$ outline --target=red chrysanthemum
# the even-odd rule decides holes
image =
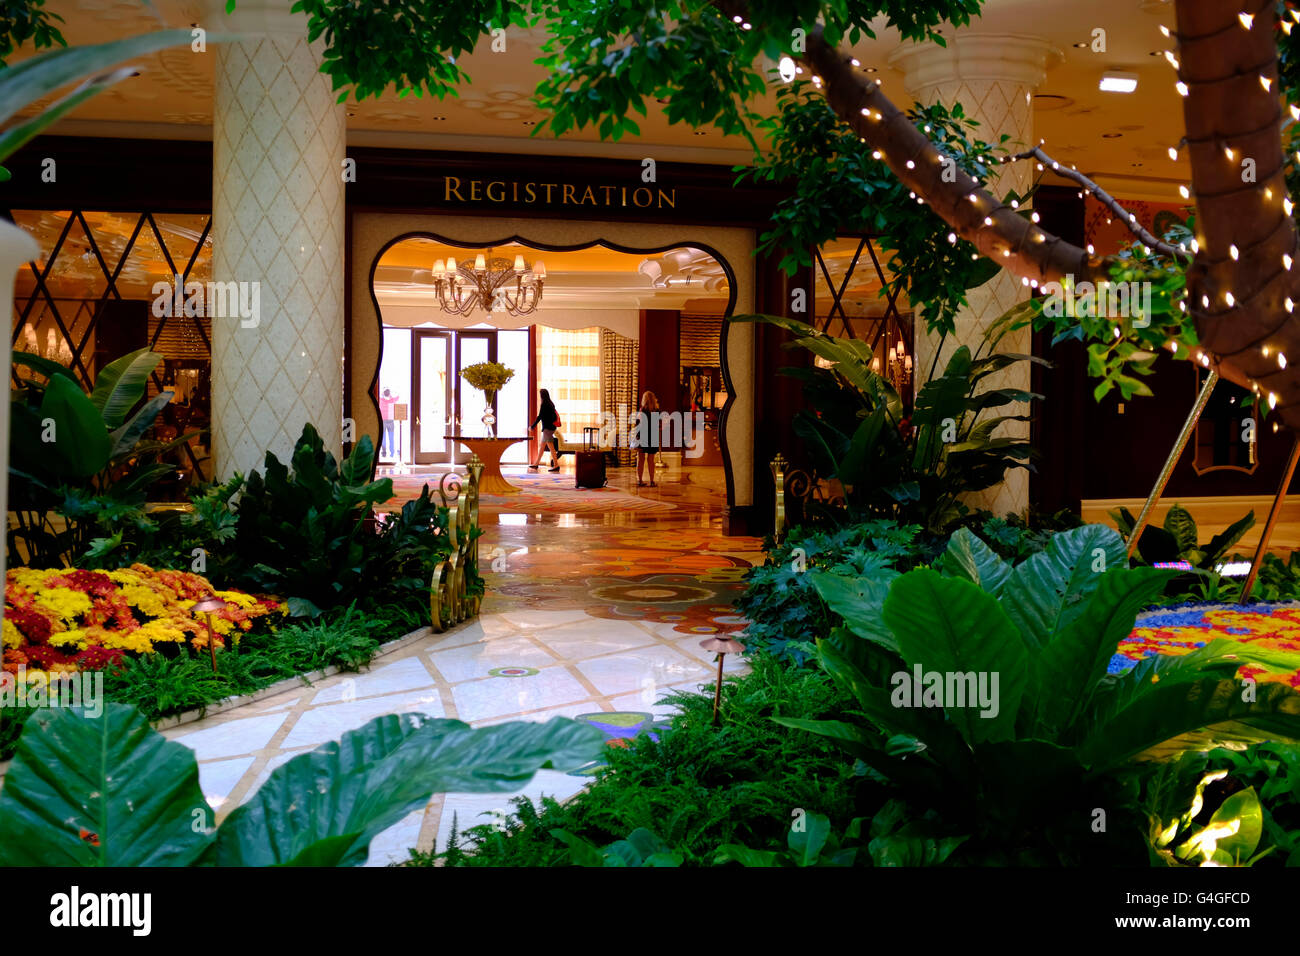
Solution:
[[[41,645],[25,649],[28,662],[45,669],[58,665],[72,663],[73,659],[67,655],[48,645]]]
[[[53,622],[43,614],[30,607],[8,608],[4,614],[32,644],[43,646],[53,632]]]
[[[95,596],[101,596],[110,594],[116,589],[116,585],[108,575],[102,572],[92,571],[81,569],[69,569],[68,571],[47,582],[49,586],[58,586],[71,588]]]
[[[92,646],[74,656],[74,661],[81,670],[98,670],[120,665],[124,656],[124,651],[120,648],[106,648],[99,646]]]

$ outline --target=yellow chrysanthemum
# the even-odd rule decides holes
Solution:
[[[24,642],[24,638],[15,625],[6,617],[0,624],[2,624],[3,632],[3,646],[9,648],[17,648]]]
[[[120,588],[119,593],[129,605],[152,617],[158,617],[165,616],[168,612],[168,605],[162,596],[152,589],[139,585],[125,584]]]
[[[52,611],[65,622],[70,624],[75,623],[80,616],[92,608],[92,599],[86,593],[65,587],[41,588],[37,594],[38,606]]]
[[[250,595],[245,593],[234,591],[219,591],[214,593],[218,598],[229,603],[232,603],[243,609],[250,609],[257,605],[257,599]]]
[[[87,646],[87,631],[83,628],[74,628],[63,632],[51,635],[48,641],[49,644],[57,646],[77,645],[81,650]]]

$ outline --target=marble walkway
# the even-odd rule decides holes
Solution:
[[[485,527],[480,547],[489,588],[480,617],[444,635],[429,634],[378,659],[361,674],[342,674],[164,732],[197,753],[202,791],[221,817],[254,793],[276,766],[382,714],[407,712],[460,719],[474,726],[616,713],[664,716],[668,709],[657,702],[667,690],[696,689],[712,680],[714,657],[698,645],[708,634],[740,630],[744,623],[729,606],[747,566],[763,559],[757,539],[721,537],[714,476],[670,471],[659,478],[666,498],[689,499],[695,506],[664,513],[630,516],[503,515]],[[545,770],[516,794],[440,794],[378,837],[372,845],[369,866],[405,861],[410,847],[444,850],[454,813],[460,830],[508,812],[513,795],[571,797],[590,778]],[[745,666],[738,657],[727,659],[728,672]]]

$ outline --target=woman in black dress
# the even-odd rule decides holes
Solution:
[[[540,405],[538,415],[529,426],[529,433],[533,431],[534,427],[540,424],[541,428],[542,441],[536,449],[528,471],[537,471],[544,451],[549,447],[551,451],[551,463],[550,472],[559,472],[559,443],[555,436],[560,424],[558,412],[549,395],[548,390],[543,388],[540,392]]]
[[[654,393],[648,390],[643,393],[638,411],[638,422],[633,436],[637,443],[637,487],[643,487],[647,484],[643,479],[643,472],[648,458],[649,466],[650,486],[655,487],[654,473],[655,469],[655,457],[658,452],[658,437],[656,433],[659,407]]]

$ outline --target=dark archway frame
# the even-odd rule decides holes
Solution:
[[[544,252],[572,252],[597,247],[631,255],[653,255],[681,248],[696,248],[705,252],[721,265],[728,282],[728,296],[719,343],[719,354],[724,386],[728,396],[719,415],[718,424],[718,437],[724,465],[725,484],[728,506],[733,505],[735,500],[733,466],[727,438],[727,422],[736,399],[734,384],[730,372],[727,343],[730,325],[726,320],[734,314],[738,291],[735,271],[726,257],[710,244],[687,239],[653,246],[628,246],[602,238],[580,243],[559,245],[546,243],[515,234],[505,238],[485,241],[469,241],[451,238],[429,230],[414,230],[405,232],[385,242],[376,253],[368,271],[368,291],[374,312],[374,320],[382,332],[382,313],[375,288],[375,280],[379,263],[388,250],[402,242],[414,239],[425,239],[460,248],[476,249],[517,243]],[[377,359],[373,376],[367,386],[366,392],[378,419],[380,410],[375,395],[383,359],[384,344],[382,333],[379,338]]]

